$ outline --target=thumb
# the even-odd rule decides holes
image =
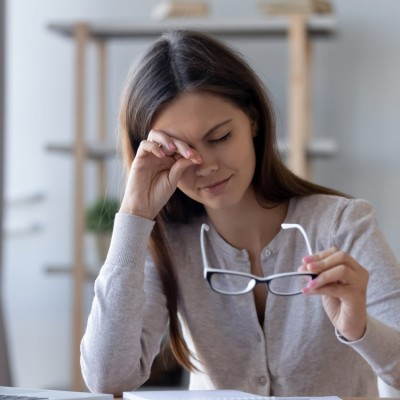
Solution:
[[[297,272],[308,272],[306,266],[307,265],[302,264],[304,265],[301,265],[299,268],[298,266]]]
[[[183,158],[179,158],[173,165],[170,170],[169,175],[169,180],[171,185],[175,188],[177,187],[178,183],[181,178],[183,174],[190,166],[194,166],[193,162],[190,160]]]

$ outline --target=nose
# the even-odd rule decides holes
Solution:
[[[197,166],[196,173],[197,177],[205,177],[216,172],[217,171],[219,167],[218,166],[217,160],[208,156],[208,157],[203,154],[202,153],[202,158],[203,162]]]

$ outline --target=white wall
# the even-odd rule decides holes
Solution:
[[[7,70],[6,196],[9,201],[6,211],[7,234],[4,239],[4,274],[6,309],[14,383],[23,386],[64,388],[70,384],[71,281],[68,277],[45,275],[44,268],[49,265],[68,265],[72,257],[72,163],[69,157],[45,152],[46,143],[57,140],[68,141],[73,135],[73,71],[74,49],[71,41],[46,30],[48,22],[70,20],[135,20],[147,17],[156,1],[121,0],[117,2],[110,0],[12,0],[8,3],[7,22],[8,43]],[[396,0],[338,0],[334,2],[339,25],[338,34],[334,39],[318,39],[314,46],[315,100],[314,135],[336,138],[340,151],[334,160],[315,162],[315,179],[321,183],[369,200],[375,205],[381,226],[396,254],[400,257],[400,237],[397,226],[399,220],[398,199],[400,195],[400,112],[400,81],[398,73],[400,62],[400,2]],[[278,113],[280,136],[286,131],[287,93],[287,45],[283,39],[272,39],[265,42],[240,40],[234,43],[249,59],[271,89]],[[148,42],[133,43],[120,40],[109,45],[108,75],[109,137],[114,141],[118,100],[121,86],[130,62]],[[241,1],[215,0],[212,9],[213,16],[256,16],[256,1]],[[44,193],[44,200],[33,203],[18,203],[13,200],[34,193]],[[112,192],[121,191],[118,166],[110,169],[110,176],[118,182],[109,187]],[[89,79],[90,96],[88,100],[89,116],[93,117],[95,95],[93,79]],[[16,234],[18,228],[37,223],[42,228],[34,233]],[[88,133],[96,130],[92,119],[88,124]],[[89,185],[88,200],[93,194],[93,185]],[[93,67],[93,50],[87,55]],[[92,176],[92,166],[88,167],[88,177]]]
[[[114,1],[82,1],[38,0],[33,2],[24,0],[13,0],[8,2],[7,19],[8,25],[7,84],[6,194],[8,201],[6,216],[7,234],[4,240],[4,265],[5,305],[10,343],[10,352],[14,382],[18,386],[67,388],[70,382],[72,289],[70,277],[61,275],[47,275],[43,272],[48,265],[69,266],[72,259],[72,189],[73,165],[69,156],[46,152],[45,147],[48,142],[63,141],[68,142],[73,136],[73,96],[74,48],[71,41],[50,32],[46,27],[49,22],[63,20],[87,19],[130,18],[134,19],[148,15],[146,9],[141,13],[136,9],[139,2],[119,1],[117,8]],[[20,200],[33,194],[44,194],[44,200],[28,203]],[[42,228],[34,233],[19,233],[33,225],[38,225]],[[111,110],[110,127],[110,136],[114,134],[115,113]],[[93,115],[95,93],[91,91],[92,97],[88,103],[89,111]],[[88,123],[88,129],[92,136],[95,128],[93,123]],[[122,66],[120,81],[128,66]],[[90,163],[88,174],[90,180],[93,167]],[[119,91],[120,83],[115,82],[115,92]],[[113,111],[117,104],[110,104]],[[93,190],[89,190],[88,199]]]
[[[4,24],[5,20],[5,2],[0,0],[0,205],[0,226],[3,227],[3,189],[4,187],[3,182],[4,172],[3,174],[4,158],[4,145],[3,147],[5,133],[4,130],[5,126],[4,121],[5,114],[4,109],[4,99],[5,95],[4,91],[5,77],[5,28]],[[10,371],[8,357],[8,351],[3,314],[3,294],[2,275],[2,264],[0,259],[0,348],[2,349],[0,353],[0,385],[6,386],[11,384]],[[3,243],[0,241],[0,258],[2,258]]]

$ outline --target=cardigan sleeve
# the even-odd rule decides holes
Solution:
[[[90,391],[109,393],[120,396],[123,391],[131,390],[141,385],[148,379],[152,362],[160,350],[160,346],[166,331],[168,320],[166,301],[157,271],[147,252],[147,244],[154,222],[140,217],[117,213],[109,251],[105,262],[94,285],[94,297],[85,333],[81,343],[81,366],[84,379]]]
[[[348,253],[361,265],[369,271],[369,281],[367,291],[367,311],[368,315],[366,332],[362,338],[353,342],[348,342],[338,334],[339,340],[357,351],[370,365],[374,371],[384,382],[393,387],[400,389],[400,266],[398,261],[390,248],[377,224],[373,207],[364,200],[352,200],[341,212],[334,224],[331,234],[332,245]]]

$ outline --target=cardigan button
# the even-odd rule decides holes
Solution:
[[[262,377],[259,377],[258,381],[260,385],[266,385],[267,381],[267,378],[264,376],[260,376]]]
[[[269,248],[266,248],[263,252],[263,256],[266,257],[267,257],[271,256],[272,252]]]

